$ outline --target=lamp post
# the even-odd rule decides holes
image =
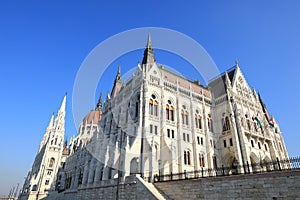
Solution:
[[[159,182],[161,178],[161,160],[159,158],[158,162],[158,166],[159,178]]]
[[[119,193],[120,177],[120,173],[121,175],[120,170],[121,158],[122,154],[122,150],[123,136],[123,132],[121,128],[120,135],[120,154],[118,162],[118,174],[117,185],[116,200],[120,199],[119,198]],[[118,130],[120,129],[119,125],[118,128],[117,126]]]

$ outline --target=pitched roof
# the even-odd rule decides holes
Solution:
[[[236,66],[234,66],[227,71],[216,77],[210,81],[209,82],[208,86],[215,98],[219,97],[225,94],[226,92],[227,87],[225,83],[226,83],[226,74],[227,72],[230,82],[232,83],[234,76],[236,72]]]

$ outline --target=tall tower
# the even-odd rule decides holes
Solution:
[[[50,120],[50,122],[46,130],[43,138],[40,144],[40,146],[34,162],[31,169],[28,174],[23,186],[22,192],[19,199],[41,199],[47,196],[48,192],[54,187],[56,176],[61,160],[63,148],[64,141],[65,125],[66,103],[66,94],[63,99],[62,103],[54,120],[54,113]]]

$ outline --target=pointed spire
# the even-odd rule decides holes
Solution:
[[[115,82],[121,80],[121,72],[120,65],[118,66],[118,70],[115,80]]]
[[[121,78],[121,70],[119,65],[118,70],[115,80],[114,79],[114,84],[111,95],[113,97],[118,93],[122,85]]]
[[[150,31],[148,34],[148,38],[146,48],[152,48],[152,44],[151,40]]]
[[[67,146],[68,144],[68,136],[66,135],[64,143],[64,146]]]
[[[144,51],[144,55],[143,59],[142,64],[150,63],[154,63],[155,62],[154,51],[152,47],[152,45],[150,33],[148,33],[148,38],[146,47]]]
[[[238,68],[239,68],[239,64],[238,66],[239,62],[237,58],[235,61],[235,67]]]
[[[65,93],[65,95],[61,104],[61,106],[58,112],[65,112],[66,106],[66,99],[67,93]]]
[[[52,128],[54,121],[54,112],[53,112],[48,126],[47,128],[50,129],[48,128]]]
[[[100,94],[97,105],[96,110],[101,110],[102,108],[102,92],[101,90]]]
[[[66,97],[67,93],[66,93],[62,101],[61,105],[54,122],[54,129],[59,130],[64,134],[65,119],[66,111]]]

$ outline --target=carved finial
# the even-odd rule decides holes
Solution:
[[[235,65],[238,66],[238,59],[235,60]]]
[[[117,81],[121,79],[121,73],[120,64],[118,67],[118,70],[115,81]]]
[[[101,90],[100,94],[97,105],[96,109],[100,110],[101,108],[102,110],[102,92]]]

